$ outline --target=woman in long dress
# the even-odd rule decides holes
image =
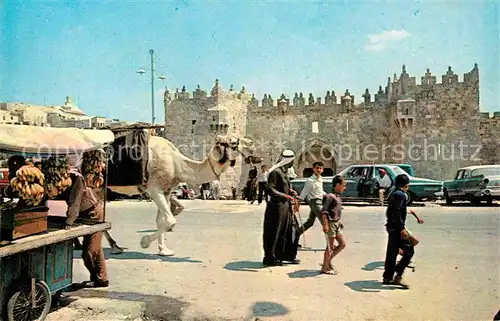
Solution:
[[[289,178],[287,174],[288,168],[292,167],[295,156],[294,152],[286,149],[282,154],[277,164],[270,169],[268,179],[268,189],[270,200],[267,204],[265,213],[263,237],[264,249],[264,255],[263,264],[269,266],[282,265],[284,261],[296,264],[300,261],[296,259],[298,244],[298,235],[297,231],[298,225],[292,210],[292,202],[296,193],[292,190]]]

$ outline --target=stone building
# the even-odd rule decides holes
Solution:
[[[66,96],[64,105],[46,106],[35,105],[15,102],[8,102],[0,103],[0,123],[55,127],[95,128],[99,128],[111,125],[126,124],[120,120],[96,116],[89,116],[73,103],[70,96]]]
[[[325,162],[325,176],[337,173],[350,164],[361,163],[408,163],[414,166],[417,176],[444,180],[451,178],[458,167],[474,164],[500,163],[500,112],[495,112],[493,116],[480,112],[479,97],[479,71],[476,63],[472,70],[464,74],[461,82],[450,66],[439,82],[428,69],[418,85],[415,77],[409,75],[404,64],[399,78],[395,73],[373,96],[367,88],[358,103],[348,89],[343,93],[328,89],[324,98],[296,92],[291,99],[283,93],[277,100],[267,93],[260,102],[244,88],[237,92],[231,87],[229,91],[223,90],[217,79],[209,94],[199,87],[191,94],[184,87],[172,94],[166,89],[164,100],[166,122],[166,136],[187,155],[196,159],[202,159],[211,148],[217,134],[232,134],[251,137],[257,143],[257,154],[265,159],[266,164],[274,163],[282,150],[288,148],[294,150],[297,156],[295,165],[298,176],[309,176],[312,172],[312,164],[316,159]],[[249,166],[238,162],[236,167],[223,177],[222,186],[228,194],[231,186],[242,188],[245,183]]]

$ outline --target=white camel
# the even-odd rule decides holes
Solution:
[[[248,157],[252,155],[255,150],[254,142],[247,138],[241,138],[225,136],[217,136],[214,147],[202,161],[193,160],[183,155],[177,147],[167,139],[155,136],[150,136],[148,150],[149,158],[147,167],[149,178],[146,187],[138,187],[121,186],[109,186],[110,189],[116,192],[130,195],[135,194],[140,190],[147,192],[158,208],[156,221],[157,225],[157,231],[141,238],[141,248],[148,248],[154,240],[158,240],[159,255],[166,256],[175,255],[174,251],[165,246],[164,234],[176,224],[176,219],[170,210],[170,196],[172,191],[180,182],[184,182],[191,186],[198,186],[203,183],[219,179],[222,173],[234,166],[238,156]],[[109,234],[105,236],[115,252],[121,251]]]

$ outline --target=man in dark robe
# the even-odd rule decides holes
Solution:
[[[246,186],[246,192],[247,194],[246,199],[253,204],[255,200],[257,192],[257,177],[258,173],[256,165],[255,167],[254,165],[250,171],[249,170],[248,178]]]
[[[287,175],[287,170],[292,166],[295,156],[292,150],[285,150],[282,154],[277,164],[270,169],[268,179],[268,189],[270,200],[267,204],[265,214],[263,234],[264,255],[263,264],[267,266],[277,266],[282,265],[284,261],[297,265],[300,261],[296,259],[298,244],[298,223],[292,211],[292,202],[296,194],[291,188],[290,180]]]

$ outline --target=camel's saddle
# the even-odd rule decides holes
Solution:
[[[147,163],[148,165],[148,154],[149,132],[145,129],[151,127],[141,124],[136,124],[123,127],[108,128],[115,134],[115,139],[110,148],[111,156],[108,163],[108,186],[134,186],[146,184],[148,180]]]

